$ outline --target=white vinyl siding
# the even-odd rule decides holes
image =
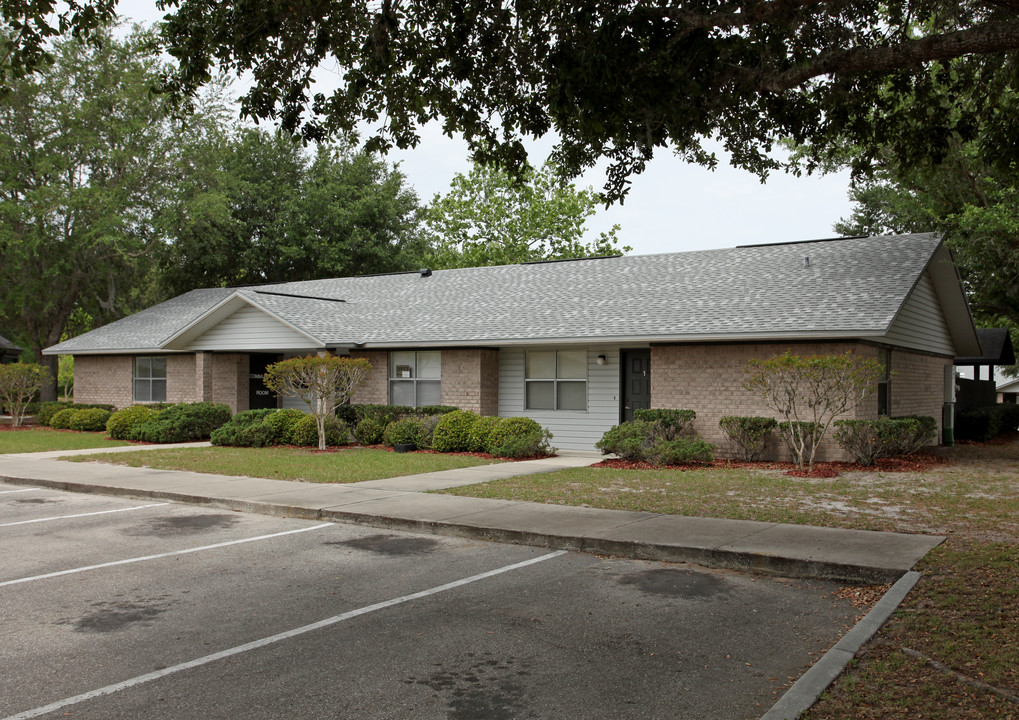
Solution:
[[[202,351],[213,350],[236,351],[267,350],[276,351],[307,348],[311,342],[309,338],[266,314],[258,309],[250,306],[241,308],[199,337],[189,345],[188,349]]]
[[[881,340],[898,346],[951,356],[955,355],[955,348],[933,286],[929,274],[925,273],[907,300],[885,336]]]
[[[500,349],[499,364],[499,417],[523,416],[534,419],[553,433],[552,445],[563,450],[594,450],[594,445],[606,431],[619,422],[619,379],[620,373],[618,348],[585,347],[587,358],[587,411],[525,410],[525,349]],[[606,355],[605,365],[597,365],[598,355]],[[566,349],[560,348],[533,348],[537,350]]]

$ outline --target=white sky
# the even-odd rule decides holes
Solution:
[[[589,240],[618,223],[620,244],[632,246],[634,254],[643,254],[729,247],[750,243],[772,243],[833,237],[833,224],[850,213],[847,172],[825,176],[799,177],[774,173],[763,185],[755,175],[729,167],[723,153],[718,150],[719,166],[715,172],[686,163],[667,152],[660,152],[642,175],[635,177],[625,203],[601,211],[588,221]],[[410,151],[392,151],[386,159],[398,163],[423,202],[429,202],[436,193],[444,193],[456,173],[469,171],[470,166],[464,141],[445,137],[435,124],[422,130],[422,144]],[[162,18],[153,0],[120,0],[118,11],[124,19],[149,24]],[[600,189],[604,183],[603,168],[591,171],[577,182]],[[531,163],[540,166],[551,144],[547,142],[535,143]]]

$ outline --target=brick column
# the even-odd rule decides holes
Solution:
[[[441,390],[441,400],[442,404],[476,412],[482,415],[498,415],[498,391],[499,355],[497,350],[486,348],[477,349],[455,349],[442,351]]]
[[[351,404],[388,404],[388,361],[389,355],[387,351],[369,351],[351,350],[350,358],[365,358],[371,363],[372,369],[367,381],[353,393]]]

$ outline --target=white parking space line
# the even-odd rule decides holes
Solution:
[[[558,557],[567,552],[560,550],[421,591],[359,608],[313,623],[153,672],[142,675],[7,717],[2,720],[25,720],[47,714],[78,703],[108,695],[180,672],[280,642],[366,614],[447,591],[482,580]]]
[[[325,523],[315,526],[231,541],[151,555],[137,557],[48,573],[39,575],[0,582],[0,587],[41,580],[98,569],[117,566],[216,549],[236,545],[275,538],[283,536],[307,532],[332,526],[332,523]]]
[[[39,488],[23,488],[25,489],[9,490],[0,491],[0,494],[6,494],[26,492],[30,492]]]
[[[113,513],[124,512],[167,505],[170,503],[157,503],[131,507],[86,513],[57,516],[14,522],[0,524],[0,527],[6,527],[59,520],[93,516]]]

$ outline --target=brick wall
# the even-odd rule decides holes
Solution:
[[[473,411],[483,415],[498,415],[499,354],[497,350],[483,348],[481,349],[454,349],[442,351],[441,384],[441,404]]]
[[[196,393],[196,356],[192,354],[174,355],[167,356],[167,376],[166,401],[170,403],[185,403],[198,401],[202,397]]]
[[[74,357],[74,401],[81,403],[110,403],[119,409],[133,404],[133,357],[116,355],[110,356],[80,355]]]
[[[901,350],[893,350],[890,362],[892,374],[890,385],[891,416],[910,415],[923,415],[935,417],[938,422],[938,443],[941,438],[944,398],[944,381],[945,367],[952,365],[952,359],[920,354]]]
[[[651,347],[652,408],[690,408],[698,413],[693,427],[705,440],[718,444],[718,457],[730,456],[728,443],[718,426],[719,419],[726,415],[745,415],[774,416],[758,396],[743,389],[744,367],[750,359],[766,359],[790,349],[797,354],[837,354],[851,351],[863,358],[876,359],[878,348],[860,343],[830,343],[718,345],[664,345]],[[893,357],[892,414],[928,414],[940,418],[943,393],[942,368],[949,360],[895,350]],[[829,436],[818,451],[818,459],[849,459]],[[852,417],[875,417],[877,412],[876,396],[871,396],[853,413]],[[777,437],[768,445],[767,454],[774,459],[789,459],[789,452]]]
[[[212,392],[211,397],[205,397],[207,401],[227,404],[235,414],[248,409],[249,403],[249,355],[244,353],[213,353],[211,358]]]
[[[388,404],[388,359],[389,355],[387,351],[360,351],[354,350],[349,354],[353,358],[365,358],[371,363],[372,367],[371,373],[368,379],[353,395],[351,400],[352,404]]]

